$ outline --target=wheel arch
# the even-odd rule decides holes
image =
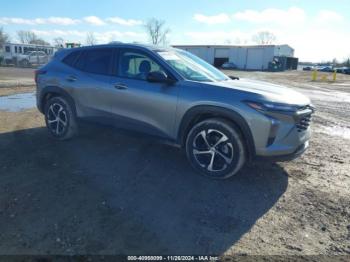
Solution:
[[[195,106],[187,111],[181,121],[178,133],[177,139],[179,144],[183,147],[185,143],[187,135],[192,127],[196,124],[207,119],[214,118],[221,118],[226,120],[233,124],[240,132],[243,137],[245,145],[247,150],[248,158],[250,160],[255,157],[255,148],[253,136],[250,129],[248,124],[244,118],[240,114],[233,110],[220,107],[216,106]]]
[[[72,107],[74,114],[76,114],[76,108],[74,100],[70,94],[66,91],[61,88],[54,86],[47,86],[40,92],[40,96],[39,111],[43,113],[44,113],[46,103],[50,98],[59,96],[65,98],[67,101]]]

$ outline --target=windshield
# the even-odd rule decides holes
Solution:
[[[173,68],[175,70],[182,76],[187,80],[205,82],[212,82],[230,80],[227,76],[208,63],[194,55],[190,53],[185,51],[175,50],[171,50],[169,51],[159,51],[158,54],[170,64]]]

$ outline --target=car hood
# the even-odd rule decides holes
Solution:
[[[310,99],[304,95],[300,93],[295,91],[290,88],[274,84],[266,82],[241,78],[238,80],[232,80],[212,83],[213,85],[228,88],[237,90],[256,94],[260,96],[262,101],[263,100],[271,102],[290,104],[293,105],[305,105],[310,104]]]

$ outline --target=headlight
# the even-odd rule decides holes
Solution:
[[[245,101],[246,104],[252,108],[259,111],[275,111],[292,112],[296,112],[298,109],[298,107],[293,105],[284,104],[267,102],[261,102]]]

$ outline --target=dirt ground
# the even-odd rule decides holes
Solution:
[[[141,254],[208,254],[301,255],[350,255],[350,76],[339,75],[336,83],[310,82],[311,72],[288,72],[278,73],[227,71],[228,74],[286,85],[309,96],[317,109],[312,126],[313,132],[309,150],[300,158],[291,162],[273,164],[260,162],[248,165],[234,178],[223,181],[213,181],[198,175],[191,169],[182,151],[147,139],[103,127],[82,126],[78,137],[68,142],[57,142],[50,138],[45,130],[43,117],[35,108],[17,112],[0,111],[0,254],[69,254]],[[32,70],[0,69],[0,96],[33,90]]]

